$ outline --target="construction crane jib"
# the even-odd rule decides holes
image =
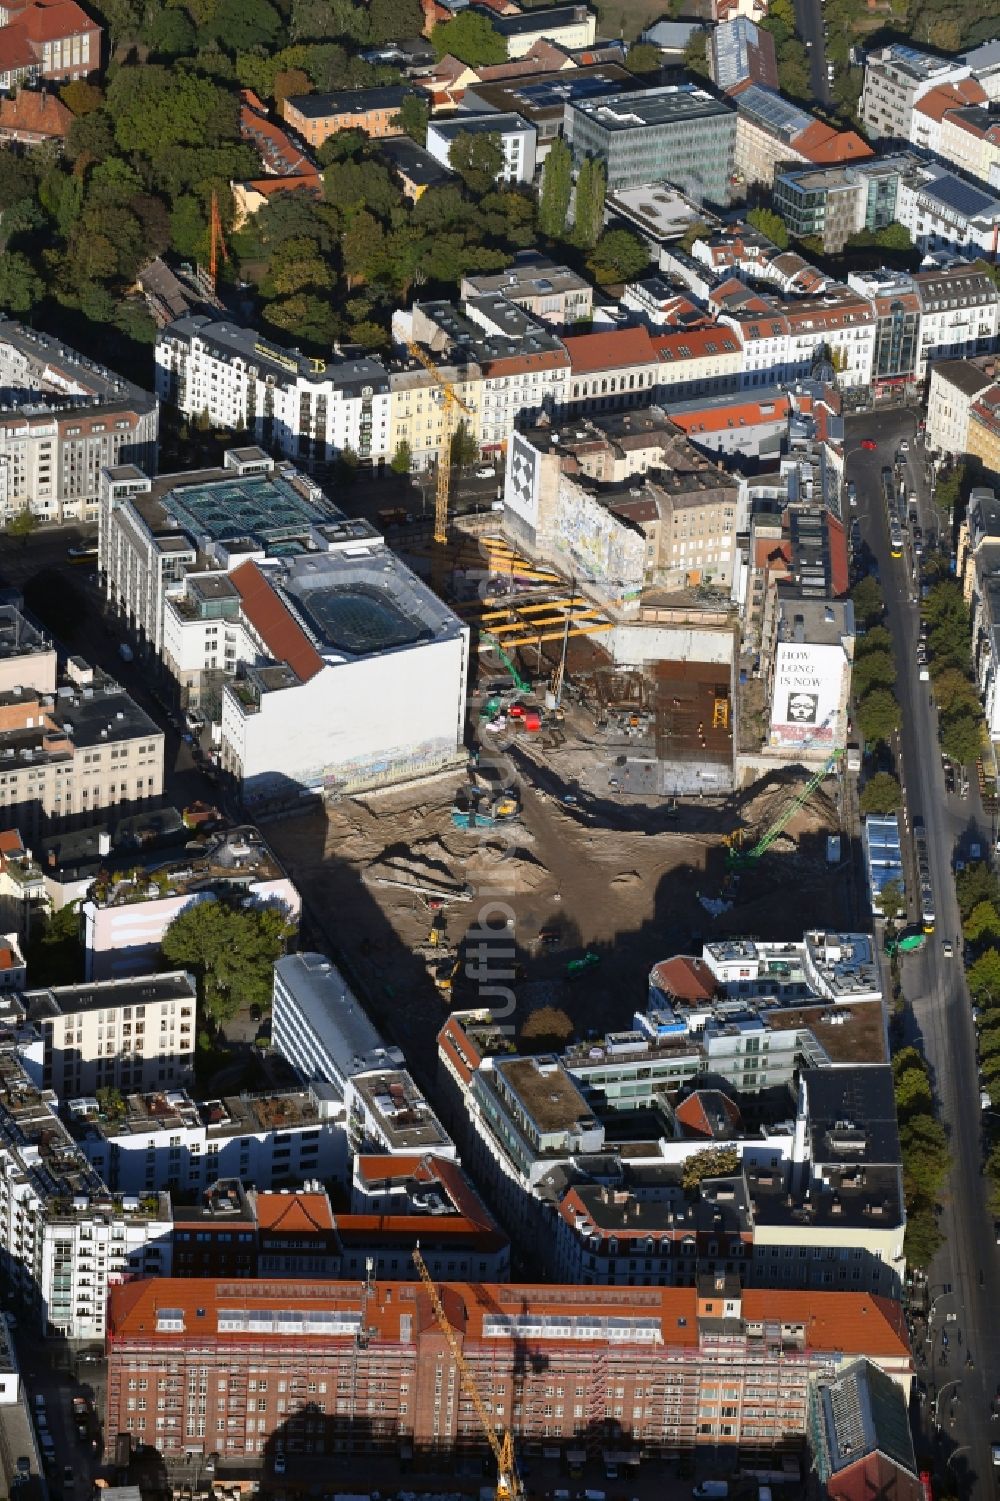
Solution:
[[[496,1460],[498,1471],[496,1491],[497,1501],[523,1501],[524,1493],[516,1468],[512,1437],[508,1429],[499,1434],[477,1388],[471,1371],[462,1352],[455,1332],[447,1317],[435,1284],[421,1255],[418,1243],[413,1252],[414,1264],[431,1300],[436,1320],[445,1338],[459,1373],[462,1386],[474,1407]]]
[[[471,417],[472,410],[450,381],[445,376],[429,353],[413,340],[407,346],[410,354],[422,364],[439,384],[442,393],[443,417],[442,433],[438,449],[434,528],[434,543],[443,545],[447,540],[447,528],[451,470],[451,443],[453,435],[456,409]]]

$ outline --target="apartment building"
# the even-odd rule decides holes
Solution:
[[[993,385],[983,392],[971,403],[967,435],[967,456],[978,459],[990,477],[1000,475],[1000,386]]]
[[[693,83],[651,88],[645,91],[607,94],[570,102],[566,112],[566,138],[578,163],[590,155],[600,157],[606,164],[609,190],[631,189],[666,179],[699,206],[728,204],[736,133],[736,115],[732,108]]]
[[[848,731],[848,703],[850,695],[855,636],[853,606],[850,599],[833,599],[812,594],[807,580],[799,578],[797,585],[779,586],[774,643],[764,643],[766,662],[765,676],[770,714],[768,745],[772,748],[791,750],[806,760],[826,760],[835,749],[845,750]]]
[[[874,337],[870,383],[876,398],[900,391],[914,391],[920,344],[921,302],[912,278],[905,273],[879,272],[864,276],[852,273],[849,282],[867,298],[875,316]]]
[[[965,253],[971,258],[982,256],[993,258],[1000,233],[1000,190],[974,184],[940,163],[928,162],[916,167],[900,179],[897,197],[897,219],[909,232],[916,247],[926,254],[945,252],[954,255]]]
[[[73,0],[6,0],[1,10],[3,43],[9,59],[19,56],[23,59],[21,66],[14,69],[8,86],[12,88],[24,81],[63,83],[85,78],[98,71],[101,65],[101,27]]]
[[[28,508],[41,521],[96,520],[101,470],[109,464],[135,462],[154,474],[157,460],[158,410],[155,398],[109,370],[77,354],[53,337],[4,319],[0,323],[0,519],[5,525],[19,512]]]
[[[926,380],[931,362],[942,359],[960,359],[988,353],[994,349],[1000,328],[1000,291],[986,270],[961,261],[946,261],[940,268],[917,272],[912,279],[920,304],[920,337],[915,368],[915,377],[918,382]]]
[[[158,1274],[170,1267],[170,1205],[165,1195],[113,1197],[74,1142],[57,1115],[55,1096],[34,1084],[11,1052],[0,1054],[0,1249],[3,1258],[7,1304],[17,1309],[21,1321],[40,1335],[103,1341],[106,1331],[106,1310],[109,1285],[128,1276]]]
[[[26,1072],[38,1088],[53,1091],[61,1101],[100,1090],[148,1090],[186,1084],[192,1079],[196,1032],[196,991],[193,977],[181,970],[129,979],[28,990],[23,997],[26,1024],[34,1030],[37,1040],[23,1042],[18,1048]]]
[[[49,903],[42,867],[25,844],[20,831],[16,829],[0,830],[0,931],[15,935],[18,943],[22,948],[34,931],[35,925],[48,911]]]
[[[426,150],[440,164],[451,169],[451,150],[457,139],[469,136],[486,136],[496,139],[502,150],[503,159],[496,179],[498,183],[530,183],[535,176],[537,135],[536,127],[517,112],[493,112],[481,114],[463,113],[448,120],[432,119],[427,127]]]
[[[503,1222],[553,1275],[599,1280],[602,1269],[621,1280],[682,1281],[704,1270],[734,1271],[768,1284],[785,1277],[809,1278],[812,1271],[778,1265],[801,1255],[783,1247],[808,1245],[819,1287],[857,1283],[896,1295],[904,1272],[903,1235],[905,1217],[878,977],[870,939],[858,934],[809,933],[797,944],[766,945],[738,939],[705,946],[700,958],[677,956],[653,967],[646,1010],[636,1011],[631,1028],[542,1059],[515,1059],[489,1012],[453,1013],[438,1036],[439,1081],[447,1121]],[[642,1251],[643,1261],[628,1234],[616,1245],[597,1246],[580,1218],[580,1202],[593,1208],[593,1224],[609,1242],[619,1224],[663,1222],[678,1202],[684,1161],[713,1144],[732,1154],[719,1176],[745,1175],[749,1208],[738,1235],[753,1251],[729,1251],[716,1235],[714,1247],[685,1246],[686,1236],[661,1231],[668,1244]],[[852,1188],[853,1207],[837,1230],[831,1184],[850,1183],[857,1151],[832,1130],[838,1119],[867,1139],[873,1178]],[[633,1206],[639,1199],[659,1202],[647,1222]],[[870,1065],[852,1101],[847,1100],[861,1064]],[[636,1112],[642,1127],[625,1129],[621,1112]],[[594,1207],[593,1184],[615,1191]],[[746,1101],[755,1098],[752,1126],[744,1121]],[[570,1190],[580,1190],[576,1199],[559,1209]],[[802,1213],[812,1203],[818,1218]]]
[[[994,384],[997,376],[997,364],[994,356],[982,356],[977,359],[936,359],[929,364],[929,380],[925,440],[928,453],[956,458],[967,453],[969,421],[972,404]]]
[[[195,903],[231,898],[246,906],[269,907],[281,912],[294,927],[301,913],[300,895],[255,828],[241,825],[206,841],[199,849],[145,854],[137,862],[135,850],[108,855],[80,908],[87,980],[102,982],[147,973],[156,967],[163,935],[174,919]]]
[[[254,331],[200,314],[186,314],[160,331],[155,345],[157,396],[191,418],[206,420],[212,426],[250,434],[254,441],[292,458],[329,460],[349,449],[363,465],[377,463],[391,456],[389,449],[389,386],[387,373],[379,357],[359,354],[318,360],[268,341]]]
[[[500,295],[554,328],[568,328],[577,323],[590,321],[593,309],[593,288],[590,282],[569,268],[553,261],[542,253],[533,250],[518,253],[510,267],[503,271],[463,276],[459,293],[461,301]]]
[[[508,58],[513,61],[523,58],[540,44],[548,43],[566,51],[593,47],[595,43],[597,16],[586,4],[571,4],[562,6],[533,8],[523,13],[504,15],[496,7],[472,6],[473,10],[486,17],[493,29],[506,43]]]
[[[943,156],[942,147],[945,120],[956,110],[968,106],[980,106],[986,103],[985,91],[970,77],[959,81],[938,85],[922,96],[913,107],[910,128],[910,142],[919,149],[937,157]]]
[[[317,148],[331,135],[347,130],[361,130],[374,139],[403,134],[398,122],[399,111],[412,90],[398,84],[372,88],[291,96],[282,101],[281,109],[282,119],[312,148]]]
[[[806,1434],[810,1382],[868,1354],[908,1393],[913,1365],[901,1309],[891,1301],[850,1293],[743,1291],[706,1283],[697,1289],[621,1290],[504,1284],[443,1283],[441,1293],[472,1381],[516,1443],[534,1439],[562,1452],[578,1450],[589,1434],[658,1455],[703,1445],[799,1446]],[[272,1282],[156,1278],[113,1289],[106,1426],[156,1448],[167,1458],[211,1446],[227,1459],[248,1460],[270,1451],[277,1431],[289,1455],[371,1450],[421,1455],[486,1450],[479,1415],[461,1392],[460,1372],[433,1320],[424,1317],[419,1283],[315,1284],[308,1299]],[[204,1409],[183,1399],[192,1382],[205,1398]]]
[[[272,1005],[272,1041],[275,1048],[304,1083],[318,1081],[330,1087],[343,1100],[349,1082],[354,1075],[404,1067],[405,1059],[400,1049],[385,1043],[346,981],[326,955],[314,952],[300,952],[283,956],[275,963]]]
[[[635,85],[635,76],[616,61],[603,61],[588,65],[585,58],[580,59],[582,65],[568,69],[561,53],[549,72],[540,67],[492,80],[471,80],[465,89],[462,110],[472,114],[515,114],[528,123],[536,132],[534,147],[536,168],[542,168],[553,143],[563,135],[567,105],[574,99],[591,97],[595,93],[615,93]]]
[[[944,59],[904,44],[894,43],[866,55],[864,84],[859,107],[860,117],[872,140],[910,141],[914,106],[926,95],[941,86],[959,82],[970,77],[970,66],[960,58]]]
[[[454,1162],[425,1152],[409,1156],[364,1156],[354,1159],[354,1203],[350,1212],[333,1211],[328,1193],[316,1182],[276,1192],[263,1191],[234,1179],[221,1179],[190,1198],[173,1200],[172,1269],[178,1277],[317,1279],[415,1276],[412,1254],[417,1240],[430,1274],[443,1280],[449,1275],[501,1282],[509,1277],[509,1243]]]
[[[732,170],[745,185],[772,187],[777,166],[797,161],[821,165],[847,164],[873,157],[873,151],[855,131],[839,131],[788,101],[775,89],[748,81],[731,96],[736,108],[736,123]]]
[[[445,1158],[455,1159],[457,1155],[454,1143],[406,1069],[390,1068],[367,1073],[355,1073],[347,1081],[344,1092],[349,1147],[355,1152],[411,1155],[415,1152],[424,1151]]]
[[[411,1277],[415,1271],[411,1254],[417,1239],[427,1268],[435,1280],[446,1280],[449,1275],[506,1282],[510,1273],[510,1242],[473,1188],[460,1165],[450,1158],[424,1152],[417,1154],[358,1154],[354,1160],[351,1213],[337,1215],[336,1226],[341,1246],[341,1277],[363,1276],[371,1259],[376,1277]]]
[[[975,48],[960,55],[960,61],[969,67],[971,76],[982,86],[991,105],[1000,99],[1000,43],[992,39]]]
[[[93,823],[113,808],[120,813],[156,805],[163,794],[163,732],[115,682],[70,659],[71,679],[51,694],[26,687],[0,692],[0,818],[17,826],[24,836]]]
[[[448,382],[461,401],[460,420],[471,439],[481,445],[480,410],[483,395],[481,368],[463,352],[457,351],[455,361],[450,350],[435,357],[436,373],[432,373],[416,356],[399,354],[387,361],[390,387],[390,447],[394,456],[402,448],[410,453],[411,469],[419,474],[436,464],[442,444],[446,412],[442,381]]]
[[[237,1178],[267,1189],[311,1180],[345,1176],[347,1159],[341,1109],[329,1091],[318,1085],[305,1090],[241,1095],[196,1102],[182,1089],[156,1090],[109,1097],[81,1096],[63,1102],[63,1115],[83,1155],[115,1193],[145,1194],[170,1188],[190,1192],[205,1188],[219,1178]]]
[[[485,454],[503,451],[515,427],[563,409],[570,372],[570,358],[565,344],[540,319],[500,294],[470,299],[458,307],[445,302],[415,303],[411,312],[394,316],[394,330],[401,343],[415,342],[425,347],[436,363],[442,358],[448,363],[479,372],[478,423],[480,444]],[[470,414],[459,414],[472,430],[476,421],[475,406]]]
[[[958,170],[993,188],[1000,186],[1000,124],[987,108],[978,105],[947,110],[942,119],[938,155]]]

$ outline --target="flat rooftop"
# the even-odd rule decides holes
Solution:
[[[399,1049],[387,1046],[335,965],[322,953],[306,951],[284,956],[275,964],[276,983],[291,993],[294,1003],[345,1077],[387,1067],[403,1066],[404,1059]]]
[[[761,1011],[761,1019],[770,1030],[798,1028],[812,1033],[833,1064],[867,1063],[876,1064],[886,1062],[885,1030],[880,999],[853,1000],[849,1005],[835,1008],[825,1004]]]
[[[26,365],[26,382],[7,386],[0,377],[0,391],[7,402],[13,396],[37,405],[40,410],[93,407],[95,399],[101,406],[109,405],[148,412],[155,407],[155,397],[121,377],[108,368],[81,355],[54,337],[27,327],[13,320],[1,319],[0,324],[0,359],[8,360],[13,355],[20,356]]]
[[[458,637],[466,628],[460,619],[394,554],[377,541],[369,547],[283,559],[261,570],[269,583],[304,628],[313,645],[323,658],[355,659],[433,641]]]
[[[639,128],[663,127],[711,117],[735,116],[732,109],[695,84],[659,86],[648,90],[601,96],[593,99],[571,101],[569,107],[609,131],[632,130]]]
[[[125,1095],[124,1109],[106,1108],[91,1096],[66,1101],[67,1122],[80,1139],[104,1138],[110,1140],[172,1131],[205,1129],[208,1139],[282,1130],[320,1122],[321,1116],[316,1097],[311,1090],[296,1090],[270,1094],[229,1096],[197,1102],[182,1088]]]
[[[502,1078],[512,1096],[518,1101],[541,1135],[570,1129],[581,1122],[597,1124],[592,1113],[578,1087],[560,1062],[551,1058],[515,1058],[508,1059],[496,1058],[493,1071]]]
[[[167,896],[234,888],[248,888],[253,884],[281,880],[285,874],[254,826],[239,826],[194,849],[150,855],[141,850],[135,852],[131,862],[118,860],[105,883],[91,890],[90,899],[99,907],[114,907],[130,905]]]
[[[232,361],[235,357],[283,386],[300,378],[310,384],[331,383],[353,395],[360,394],[362,387],[369,386],[378,394],[388,390],[387,372],[378,357],[360,354],[319,359],[304,355],[297,348],[283,346],[265,338],[255,331],[224,320],[214,320],[203,314],[188,313],[170,324],[161,335],[161,339],[197,340],[221,360]],[[322,100],[323,95],[306,96],[306,100]],[[391,90],[403,99],[407,90]],[[356,100],[360,95],[349,96]]]
[[[183,970],[131,978],[30,990],[23,994],[29,1021],[40,1022],[58,1016],[70,1016],[98,1009],[108,1009],[120,1006],[144,1006],[180,1001],[194,1002],[196,994],[193,978]]]
[[[407,1071],[399,1069],[353,1078],[352,1087],[365,1104],[383,1133],[391,1151],[415,1152],[451,1148],[451,1139]]]

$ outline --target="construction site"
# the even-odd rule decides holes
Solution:
[[[518,1029],[543,1006],[563,1010],[578,1038],[627,1025],[645,999],[652,965],[718,936],[782,937],[812,926],[855,928],[869,923],[850,789],[836,755],[817,768],[782,767],[748,788],[736,786],[734,746],[737,639],[731,612],[716,600],[691,624],[656,600],[648,623],[617,611],[512,545],[494,514],[449,523],[449,466],[438,465],[433,534],[401,526],[386,539],[469,626],[471,640],[465,772],[444,772],[404,787],[345,797],[268,833],[303,895],[305,918],[366,997],[379,1022],[427,1081],[434,1075],[436,1033],[449,1008],[491,1004]]]
[[[744,790],[722,781],[685,797],[666,791],[662,768],[674,761],[703,769],[732,755],[729,679],[714,665],[669,659],[648,670],[615,668],[601,643],[614,624],[579,592],[567,592],[556,576],[524,578],[536,569],[499,539],[466,538],[450,547],[457,608],[475,622],[467,724],[468,766],[404,788],[356,796],[268,831],[305,897],[306,917],[354,977],[385,1028],[428,1079],[434,1070],[435,1034],[448,1008],[483,1005],[483,996],[511,991],[515,1027],[544,1006],[566,1012],[578,1036],[628,1024],[636,1007],[644,1006],[649,970],[658,960],[723,935],[779,936],[811,926],[867,926],[864,883],[856,877],[852,811],[836,756],[817,770],[782,769]],[[490,958],[483,964],[484,927]]]

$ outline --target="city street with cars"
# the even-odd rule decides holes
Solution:
[[[922,1392],[919,1423],[939,1469],[947,1468],[968,1494],[994,1493],[992,1410],[1000,1379],[1000,1332],[994,1315],[1000,1286],[1000,1259],[982,1171],[982,1128],[973,1019],[962,963],[963,942],[954,882],[954,858],[972,839],[989,849],[993,823],[982,807],[974,768],[966,768],[967,794],[956,779],[947,790],[931,683],[920,680],[917,650],[920,637],[920,559],[913,556],[913,523],[908,520],[905,555],[892,559],[880,473],[905,443],[905,487],[917,496],[915,507],[925,537],[936,538],[938,530],[914,414],[906,410],[849,419],[846,473],[857,486],[861,536],[878,566],[897,671],[895,690],[902,709],[898,772],[905,792],[904,839],[916,816],[924,820],[935,903],[935,931],[923,948],[903,960],[902,983],[907,1005],[903,1041],[920,1046],[931,1067],[942,1120],[949,1135],[952,1169],[941,1204],[940,1227],[944,1240],[928,1277],[929,1316],[915,1344]],[[940,545],[950,549],[952,539],[944,526]]]

